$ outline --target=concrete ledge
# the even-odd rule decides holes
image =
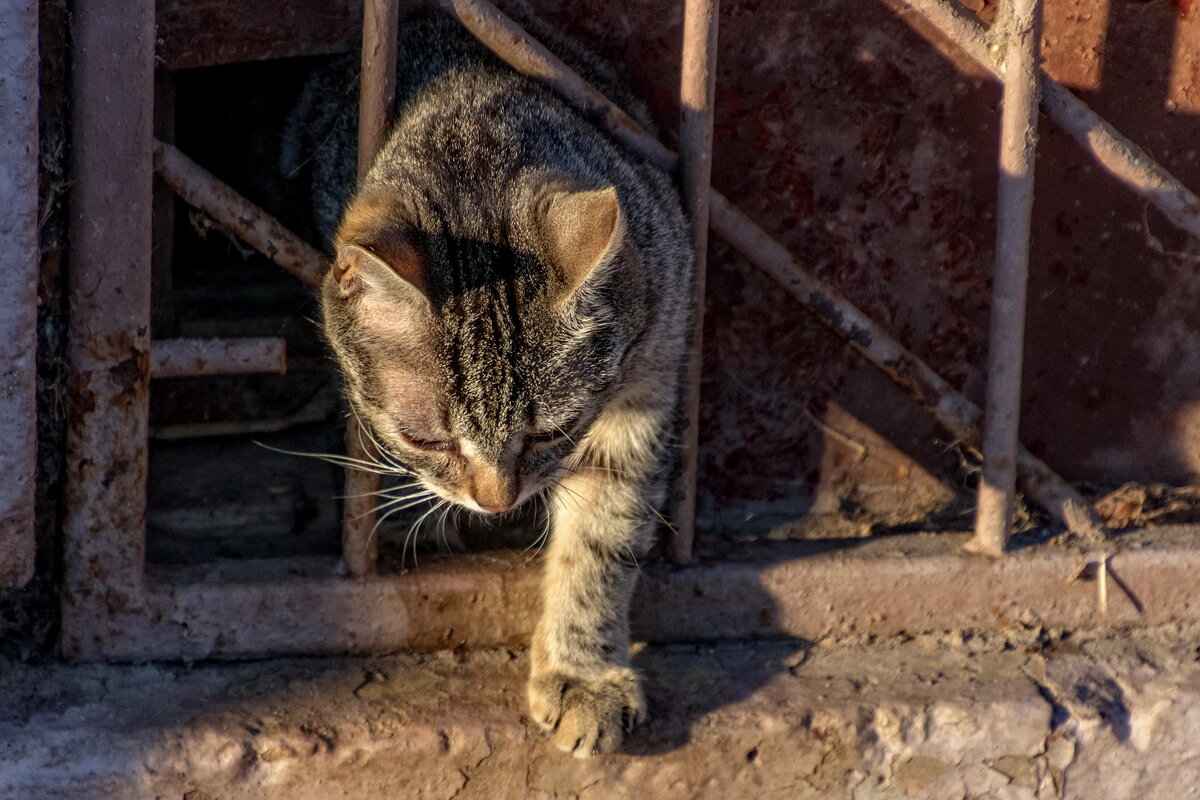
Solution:
[[[1108,564],[1107,609],[1100,607],[1095,568],[1106,555],[1049,545],[1024,548],[997,560],[961,552],[962,535],[931,534],[844,541],[756,543],[740,548],[734,556],[679,569],[660,564],[644,568],[634,608],[635,634],[651,642],[794,637],[810,639],[851,634],[895,634],[967,629],[1000,630],[1026,624],[1074,628],[1200,620],[1200,528],[1177,525],[1120,536]],[[448,560],[407,575],[381,576],[359,581],[336,577],[333,560],[243,562],[215,571],[192,570],[154,573],[143,596],[80,604],[63,635],[63,651],[72,658],[117,660],[237,658],[293,654],[328,654],[512,646],[527,642],[539,611],[538,569],[516,553],[499,553]]]
[[[524,715],[525,655],[517,652],[317,659],[198,666],[9,666],[0,688],[0,797],[11,798],[318,800],[337,798],[518,799],[578,798],[899,800],[903,798],[1018,800],[1192,797],[1200,783],[1200,760],[1193,745],[1200,730],[1200,669],[1195,658],[1196,627],[1056,638],[1040,628],[1020,628],[1000,637],[946,635],[812,646],[794,642],[651,646],[634,657],[646,677],[652,719],[627,742],[626,753],[579,762],[553,749]]]

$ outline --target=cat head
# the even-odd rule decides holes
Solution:
[[[325,331],[339,360],[352,409],[382,447],[440,497],[477,511],[500,513],[515,507],[563,475],[604,400],[617,383],[628,340],[616,302],[632,246],[627,242],[625,217],[614,188],[588,186],[557,175],[541,175],[526,181],[502,214],[474,208],[416,206],[391,186],[368,186],[351,202],[336,236],[336,259],[321,288]]]

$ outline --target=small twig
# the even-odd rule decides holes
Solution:
[[[1196,263],[1200,263],[1200,254],[1169,250],[1165,248],[1161,240],[1151,232],[1148,216],[1148,203],[1144,203],[1142,211],[1143,227],[1143,234],[1146,246],[1155,253],[1166,256]]]
[[[868,454],[868,448],[863,444],[821,421],[806,408],[802,410],[805,416],[812,424],[825,433],[837,439],[853,449],[857,452],[857,459],[862,461]]]

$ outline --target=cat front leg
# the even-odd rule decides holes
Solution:
[[[629,605],[642,557],[648,548],[656,517],[647,501],[644,483],[614,469],[580,467],[562,480],[553,493],[555,524],[547,558],[543,586],[543,612],[533,640],[529,701],[533,718],[552,734],[556,746],[581,758],[618,749],[624,735],[645,717],[645,702],[638,676],[629,664]]]

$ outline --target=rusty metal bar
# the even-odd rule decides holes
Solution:
[[[981,442],[980,409],[843,297],[796,263],[789,252],[720,194],[710,188],[710,220],[713,230],[772,278],[860,352],[967,446],[977,448]],[[1049,467],[1022,447],[1019,451],[1017,468],[1024,490],[1037,503],[1073,530],[1090,537],[1105,529],[1091,506]],[[561,62],[505,57],[505,53],[529,54],[537,42],[505,17],[503,27],[471,29],[478,36],[504,36],[520,42],[500,45],[485,39],[481,40],[515,69],[552,86],[569,86],[565,98],[598,96],[608,106],[616,107]],[[649,159],[656,140],[635,123],[632,129],[622,129],[631,147]],[[491,16],[504,16],[485,0],[443,0],[454,4],[484,9]],[[666,169],[675,164],[675,156],[659,144],[664,153],[655,163]],[[600,119],[616,117],[610,113]]]
[[[176,221],[176,194],[161,176],[156,176],[153,187],[153,210],[151,288],[151,334],[155,337],[166,338],[177,334],[177,319],[173,275]],[[156,140],[171,143],[175,143],[177,73],[156,69],[154,106],[155,124],[154,135]]]
[[[1141,148],[1123,135],[1071,92],[1043,72],[1040,76],[1041,107],[1050,119],[1072,138],[1115,178],[1156,207],[1181,230],[1200,239],[1200,198]],[[1000,60],[1004,55],[1002,46],[994,46],[989,29],[970,12],[951,0],[897,0],[918,12],[938,31],[996,77],[1001,78]]]
[[[361,58],[358,141],[358,180],[363,180],[383,143],[394,102],[399,7],[397,0],[364,0],[363,38]],[[373,534],[377,526],[376,495],[380,487],[380,476],[374,472],[350,469],[345,474],[345,502],[342,536],[343,561],[348,572],[355,578],[373,574],[377,569],[378,545]],[[345,444],[348,457],[360,460],[371,460],[370,444],[358,420],[353,416],[348,419]]]
[[[438,0],[441,6],[460,21],[478,40],[516,70],[548,85],[598,126],[606,130],[615,138],[647,160],[665,170],[674,170],[678,157],[655,138],[651,136],[630,116],[571,70],[568,66],[487,0]]]
[[[36,330],[37,290],[40,260],[38,214],[38,2],[23,0],[0,6],[0,108],[5,108],[5,123],[0,129],[0,174],[4,174],[3,203],[0,207],[0,297],[0,361],[4,366],[4,379],[0,386],[0,472],[5,476],[0,488],[0,588],[23,586],[33,576],[35,553],[34,510],[36,434]]]
[[[719,4],[719,0],[686,0],[684,11],[680,96],[680,179],[683,203],[692,225],[692,240],[695,263],[693,280],[691,333],[684,379],[684,397],[683,465],[678,505],[673,514],[675,534],[666,538],[668,556],[675,564],[686,564],[691,558],[694,538],[697,482],[699,411],[703,357],[703,336],[709,215]]]
[[[151,344],[151,377],[157,378],[262,373],[286,374],[286,340],[278,337],[246,337],[235,339],[191,339],[187,338],[154,340]]]
[[[74,13],[71,86],[73,171],[70,201],[68,299],[70,312],[67,459],[64,532],[65,579],[62,648],[67,656],[79,654],[87,642],[121,634],[118,610],[140,608],[143,588],[148,411],[154,43],[154,4],[149,0],[83,0]]]
[[[384,139],[394,103],[396,72],[396,51],[399,14],[398,0],[364,0],[363,34],[361,61],[358,134],[358,173],[359,181],[365,175]]]
[[[976,509],[975,534],[969,548],[986,555],[1000,556],[1011,534],[1015,500],[1016,460],[1018,447],[1026,301],[1038,118],[1038,87],[1041,17],[1040,0],[1007,0],[1002,8],[1001,26],[1007,43],[1004,70],[996,228],[996,255],[992,295],[981,476]]]
[[[172,145],[156,140],[153,147],[154,168],[167,184],[189,204],[203,211],[244,241],[310,286],[317,286],[328,267],[327,257],[295,235],[276,220],[190,159]]]

